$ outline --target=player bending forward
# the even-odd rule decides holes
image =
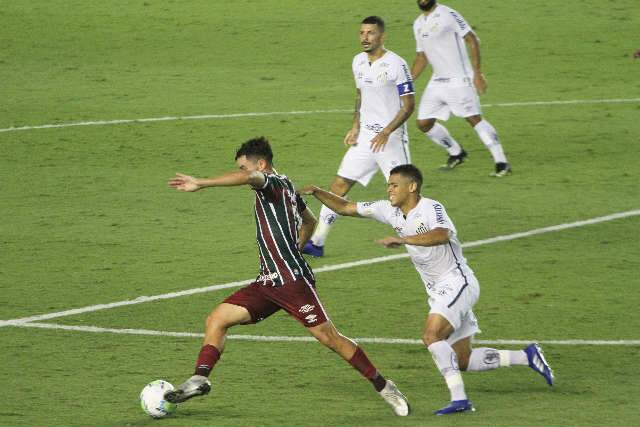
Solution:
[[[229,296],[211,312],[206,321],[204,342],[197,359],[194,375],[176,389],[167,393],[164,398],[173,403],[178,403],[209,392],[211,387],[208,377],[223,352],[228,329],[236,325],[256,323],[283,309],[305,326],[317,340],[340,355],[373,384],[374,388],[393,409],[396,415],[405,416],[409,414],[409,403],[392,381],[386,380],[377,370],[361,348],[348,338],[338,332],[326,313],[316,292],[314,274],[299,250],[308,238],[316,223],[315,218],[286,176],[277,174],[272,165],[273,154],[269,142],[262,137],[248,140],[237,151],[235,159],[240,170],[209,179],[200,179],[178,173],[169,183],[170,186],[180,191],[192,192],[208,187],[249,185],[255,192],[256,235],[260,262],[260,274],[254,282]]]
[[[340,215],[371,218],[394,227],[399,237],[387,237],[377,242],[389,248],[405,245],[418,272],[423,280],[429,299],[430,308],[422,338],[446,382],[451,394],[451,403],[434,413],[440,415],[475,410],[466,395],[460,370],[475,372],[516,365],[527,365],[543,376],[549,385],[553,385],[554,377],[539,345],[534,343],[519,351],[499,350],[488,348],[471,348],[473,335],[480,332],[472,309],[480,296],[479,284],[473,272],[467,265],[456,233],[456,229],[440,202],[420,196],[423,175],[415,166],[408,164],[392,168],[388,184],[388,200],[362,203],[350,202],[336,195],[313,186],[303,189],[303,193],[312,195]]]

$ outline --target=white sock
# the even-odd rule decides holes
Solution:
[[[338,216],[335,212],[323,205],[320,211],[318,224],[311,238],[312,243],[317,246],[324,246],[326,240],[332,225],[336,220]]]
[[[526,353],[522,350],[513,351],[509,350],[499,350],[500,356],[500,367],[507,367],[515,365],[523,365],[528,366],[528,359]]]
[[[453,139],[448,131],[445,127],[440,124],[436,122],[432,128],[424,134],[428,137],[436,144],[443,147],[448,151],[449,155],[454,156],[459,155],[462,151],[462,147]]]
[[[528,365],[528,360],[525,352],[521,350],[517,351],[503,350],[498,350],[491,348],[474,348],[471,353],[468,366],[466,371],[473,372],[479,372],[494,369],[501,367],[508,367],[514,365]]]
[[[474,129],[483,143],[489,150],[493,158],[495,163],[506,163],[507,161],[495,129],[488,121],[484,120],[475,125]]]
[[[450,391],[452,401],[461,400],[466,400],[467,396],[464,389],[464,385],[458,364],[457,357],[452,347],[445,341],[438,341],[428,346],[430,352],[437,367],[440,371],[444,378]]]

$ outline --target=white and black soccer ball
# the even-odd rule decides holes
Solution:
[[[167,416],[174,412],[177,408],[176,404],[167,401],[163,398],[166,392],[174,390],[174,386],[168,382],[163,380],[156,380],[146,385],[140,393],[140,404],[145,413],[154,418],[162,418]]]

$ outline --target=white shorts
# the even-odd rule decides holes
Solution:
[[[463,339],[481,332],[476,318],[472,310],[479,297],[480,292],[478,280],[470,269],[457,270],[452,273],[442,280],[434,284],[428,282],[422,277],[429,296],[430,314],[438,314],[446,318],[455,330],[446,340],[451,345]]]
[[[371,140],[378,134],[363,127],[362,126],[357,141],[357,145],[351,146],[345,154],[338,170],[337,175],[352,181],[358,181],[362,186],[367,186],[371,179],[379,168],[385,176],[385,180],[388,180],[391,169],[397,166],[410,163],[410,157],[408,135],[404,126],[402,126],[389,136],[388,141],[383,150],[375,153],[371,149]]]
[[[419,106],[417,119],[422,120],[435,118],[444,121],[448,120],[451,113],[458,117],[464,118],[476,115],[481,115],[481,108],[479,98],[472,82],[468,82],[466,85],[456,84],[452,84],[444,82],[430,81],[422,95]]]

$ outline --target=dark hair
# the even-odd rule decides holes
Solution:
[[[273,153],[269,141],[263,136],[248,140],[240,146],[236,153],[235,159],[245,156],[253,160],[258,159],[264,159],[271,165],[273,161]]]
[[[384,21],[381,17],[377,16],[368,16],[362,20],[361,24],[374,24],[378,26],[381,32],[385,32],[385,23]]]
[[[417,184],[417,190],[419,193],[423,182],[423,177],[421,171],[415,166],[411,164],[400,165],[395,167],[390,171],[390,175],[399,174],[411,180]]]

